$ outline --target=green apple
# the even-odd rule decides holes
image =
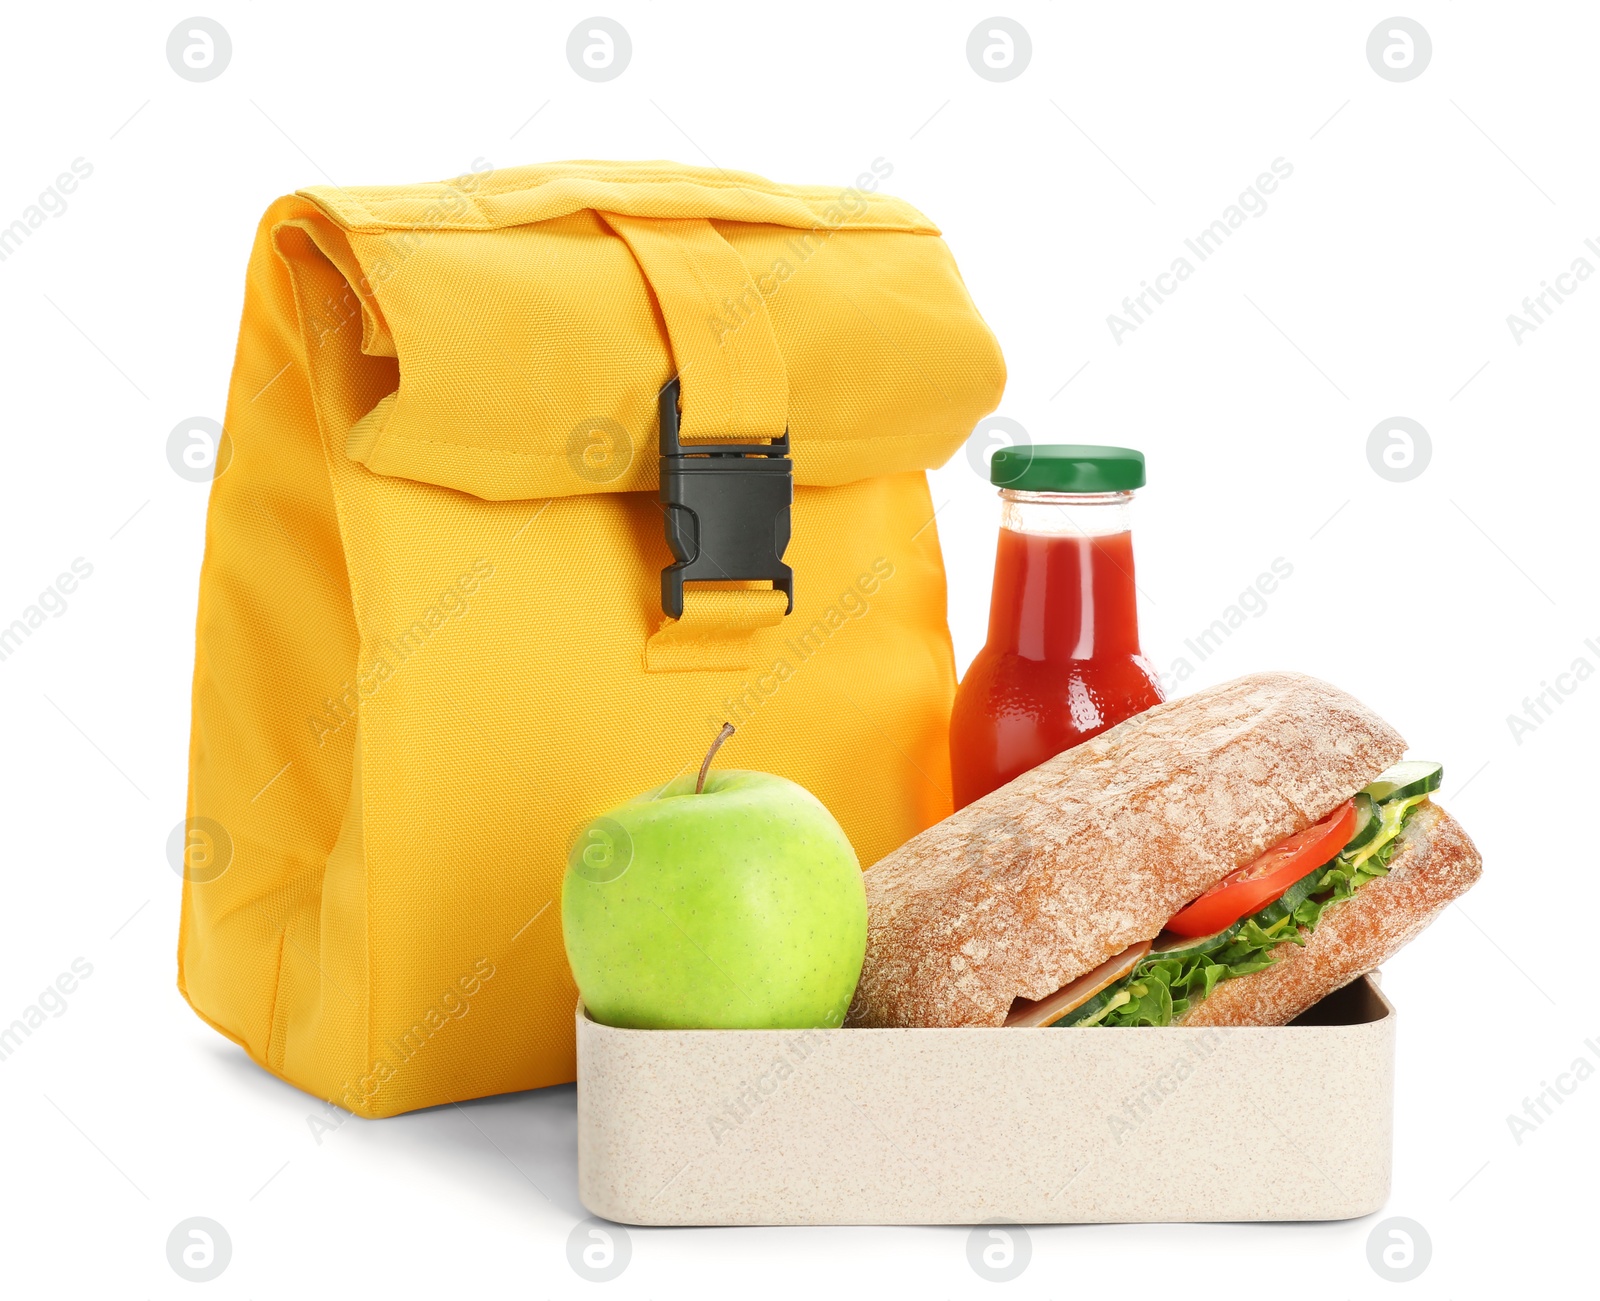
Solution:
[[[865,896],[857,857],[839,824],[813,794],[790,780],[757,771],[721,770],[707,775],[710,754],[700,772],[646,793],[585,826],[570,854],[562,894],[563,933],[568,960],[587,1010],[601,1024],[637,1028],[806,1028],[841,1026],[860,974],[868,929]]]

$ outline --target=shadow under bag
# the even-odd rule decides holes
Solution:
[[[573,989],[561,943],[559,893],[569,845],[583,822],[696,764],[724,718],[739,728],[728,762],[797,780],[829,806],[866,866],[951,811],[946,727],[955,684],[942,563],[925,470],[945,462],[1001,396],[1004,363],[934,225],[907,204],[868,190],[779,186],[752,175],[658,163],[579,162],[470,174],[439,185],[308,190],[275,202],[261,222],[252,257],[201,574],[190,764],[190,845],[179,939],[179,987],[199,1015],[278,1077],[367,1117],[573,1079]]]

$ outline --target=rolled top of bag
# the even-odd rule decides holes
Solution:
[[[668,163],[575,162],[472,173],[434,185],[309,189],[280,201],[269,214],[279,251],[293,271],[313,383],[347,384],[352,367],[384,394],[340,431],[347,454],[374,472],[446,486],[495,500],[656,489],[657,395],[671,377],[682,379],[684,441],[791,437],[796,483],[821,487],[943,464],[999,399],[1006,375],[997,342],[975,309],[937,227],[909,204],[874,191],[892,167],[881,161],[841,188],[781,186],[756,176]]]

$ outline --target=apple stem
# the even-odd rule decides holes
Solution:
[[[736,730],[732,724],[725,722],[710,747],[700,767],[695,791],[697,795],[702,793],[709,768],[715,755],[724,742],[733,735]]]

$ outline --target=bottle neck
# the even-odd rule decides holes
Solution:
[[[1085,494],[1024,491],[1001,489],[1002,510],[1001,527],[1017,532],[1043,536],[1095,537],[1129,532],[1131,527],[1131,507],[1134,495],[1132,491]]]
[[[1131,533],[1131,492],[1096,494],[1039,493],[1002,490],[1002,517],[989,622],[989,647],[1039,661],[1089,661],[1140,655]]]

